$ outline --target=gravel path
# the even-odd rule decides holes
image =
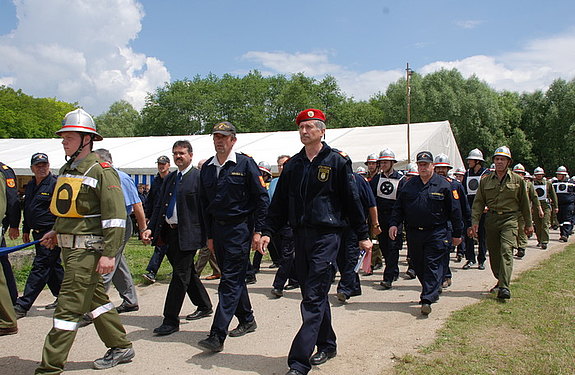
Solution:
[[[207,336],[212,317],[193,322],[182,320],[179,332],[168,336],[154,337],[151,330],[160,325],[164,299],[167,288],[165,283],[138,287],[140,311],[121,315],[129,337],[133,341],[136,357],[132,363],[121,365],[101,373],[108,374],[248,374],[283,375],[287,370],[287,355],[292,339],[301,324],[299,310],[300,290],[286,291],[282,299],[272,299],[269,293],[275,270],[269,270],[264,262],[256,284],[248,286],[258,327],[255,332],[239,338],[227,338],[223,353],[205,354],[196,343]],[[418,305],[420,286],[417,280],[399,279],[391,290],[382,290],[378,284],[382,277],[382,271],[378,270],[371,276],[362,278],[363,295],[351,299],[345,304],[339,303],[335,297],[335,283],[332,287],[330,298],[334,328],[338,338],[338,356],[313,370],[312,374],[359,374],[366,375],[387,373],[394,363],[394,358],[416,352],[420,346],[431,343],[437,331],[452,312],[483,298],[495,283],[489,267],[483,271],[477,269],[461,270],[462,263],[452,263],[453,285],[444,292],[439,302],[433,305],[433,312],[426,318],[422,317]],[[44,339],[52,324],[51,311],[33,307],[27,317],[19,320],[19,335],[1,337],[0,374],[32,374],[40,360]],[[66,374],[95,374],[91,367],[92,361],[105,353],[106,349],[98,338],[93,325],[79,330],[66,367]],[[536,248],[534,240],[530,240],[525,259],[515,261],[514,275],[537,264],[551,254],[562,250],[565,245],[553,240],[546,251]],[[217,281],[204,281],[215,307],[217,301]],[[44,291],[36,302],[36,306],[42,306],[53,301],[48,291]],[[187,299],[182,312],[182,318],[195,310]],[[400,270],[405,272],[405,249],[401,257]],[[114,303],[121,302],[113,289],[110,294]],[[557,231],[552,231],[551,238],[558,238]],[[231,329],[238,323],[234,319]]]

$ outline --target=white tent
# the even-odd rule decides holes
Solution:
[[[191,142],[194,153],[194,165],[201,159],[208,158],[214,154],[213,142],[210,135],[192,135],[188,136],[165,136],[143,137],[107,138],[99,142],[95,142],[95,148],[105,148],[110,150],[114,162],[114,166],[132,175],[137,182],[149,183],[150,177],[156,173],[156,159],[161,155],[171,156],[171,147],[176,140],[185,139]],[[377,153],[387,147],[395,152],[399,170],[407,165],[407,124],[332,129],[326,129],[326,142],[331,146],[347,153],[354,163],[354,169],[363,164],[368,154]],[[0,160],[14,169],[18,176],[32,175],[29,167],[31,155],[37,152],[45,152],[49,157],[53,172],[57,172],[66,159],[59,139],[0,139]],[[276,159],[281,154],[293,155],[302,148],[298,132],[292,131],[238,134],[234,150],[251,155],[257,161],[267,161],[277,172]],[[424,150],[431,151],[433,155],[444,153],[448,155],[454,167],[462,167],[463,163],[448,120],[439,122],[417,123],[410,125],[411,160],[414,161],[417,153]]]

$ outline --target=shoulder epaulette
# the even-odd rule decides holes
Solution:
[[[244,155],[250,158],[254,158],[252,156],[243,152],[240,152],[241,155]]]
[[[344,152],[334,148],[332,148],[332,150],[340,155],[344,158],[347,159],[349,158],[348,154]]]

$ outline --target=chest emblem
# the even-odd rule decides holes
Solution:
[[[318,180],[321,182],[325,182],[329,179],[331,168],[332,167],[326,166],[319,166],[318,169]]]

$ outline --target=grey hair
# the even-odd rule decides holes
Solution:
[[[324,122],[320,120],[314,120],[314,125],[320,130],[325,130],[326,128],[326,126]]]
[[[111,153],[106,149],[102,148],[92,151],[95,152],[97,154],[102,161],[107,162],[111,164],[113,164]]]

